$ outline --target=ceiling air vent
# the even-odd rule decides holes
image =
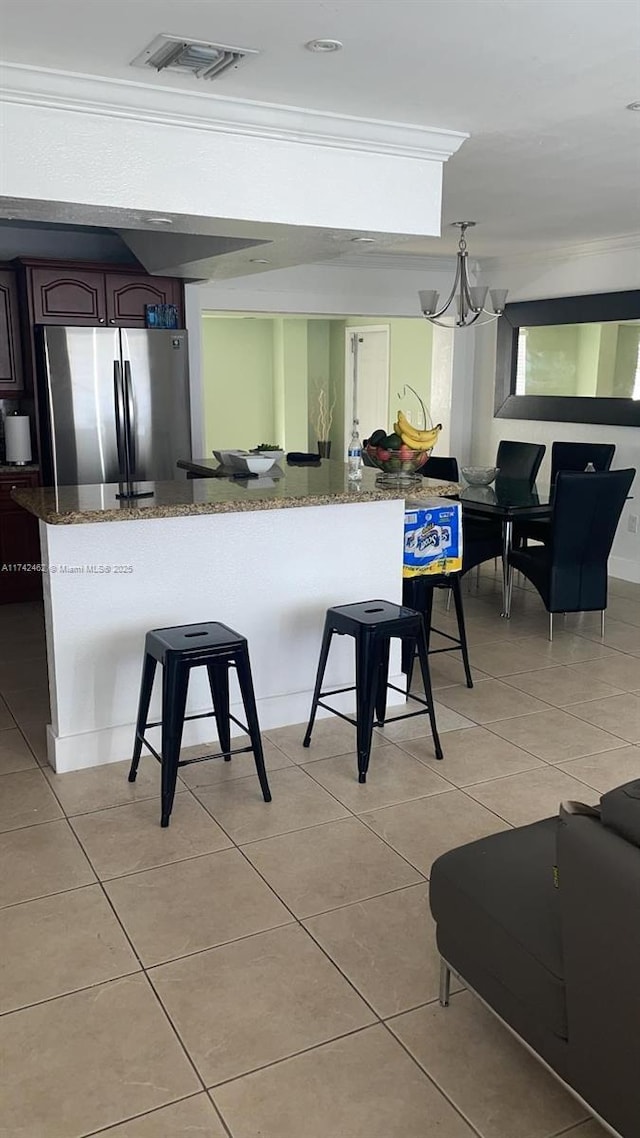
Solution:
[[[175,36],[160,34],[131,62],[132,66],[155,70],[156,72],[167,71],[193,75],[198,78],[210,80],[217,77],[229,69],[237,67],[246,56],[258,54],[257,50],[185,39]]]

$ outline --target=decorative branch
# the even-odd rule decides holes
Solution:
[[[322,386],[317,393],[317,406],[313,420],[317,433],[317,440],[324,441],[328,439],[332,424],[336,401],[335,395],[330,403],[326,389]]]

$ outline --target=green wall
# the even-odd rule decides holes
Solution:
[[[274,370],[273,321],[267,318],[204,318],[202,355],[206,446],[208,455],[215,448],[229,448],[250,449],[261,442],[273,441],[274,425]]]

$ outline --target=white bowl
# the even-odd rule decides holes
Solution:
[[[223,467],[241,473],[265,474],[274,464],[272,458],[250,454],[246,452],[235,450],[221,451],[213,451],[213,453]]]
[[[489,486],[494,480],[499,472],[498,468],[470,467],[462,467],[461,471],[464,478],[469,485],[476,486]]]

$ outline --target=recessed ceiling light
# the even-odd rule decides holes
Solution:
[[[634,111],[640,111],[640,101],[635,101],[626,105],[626,109]]]
[[[316,53],[333,53],[342,50],[343,46],[342,42],[334,39],[319,38],[313,39],[305,43],[306,50]]]
[[[145,219],[146,223],[154,225],[172,225],[172,219],[167,217],[161,216],[152,216]]]
[[[375,243],[374,239],[370,237],[363,236],[359,236],[350,239],[352,243],[356,243],[369,244]]]
[[[250,263],[259,264],[268,264],[272,263],[267,259],[261,258],[252,258],[251,260],[250,258]]]

